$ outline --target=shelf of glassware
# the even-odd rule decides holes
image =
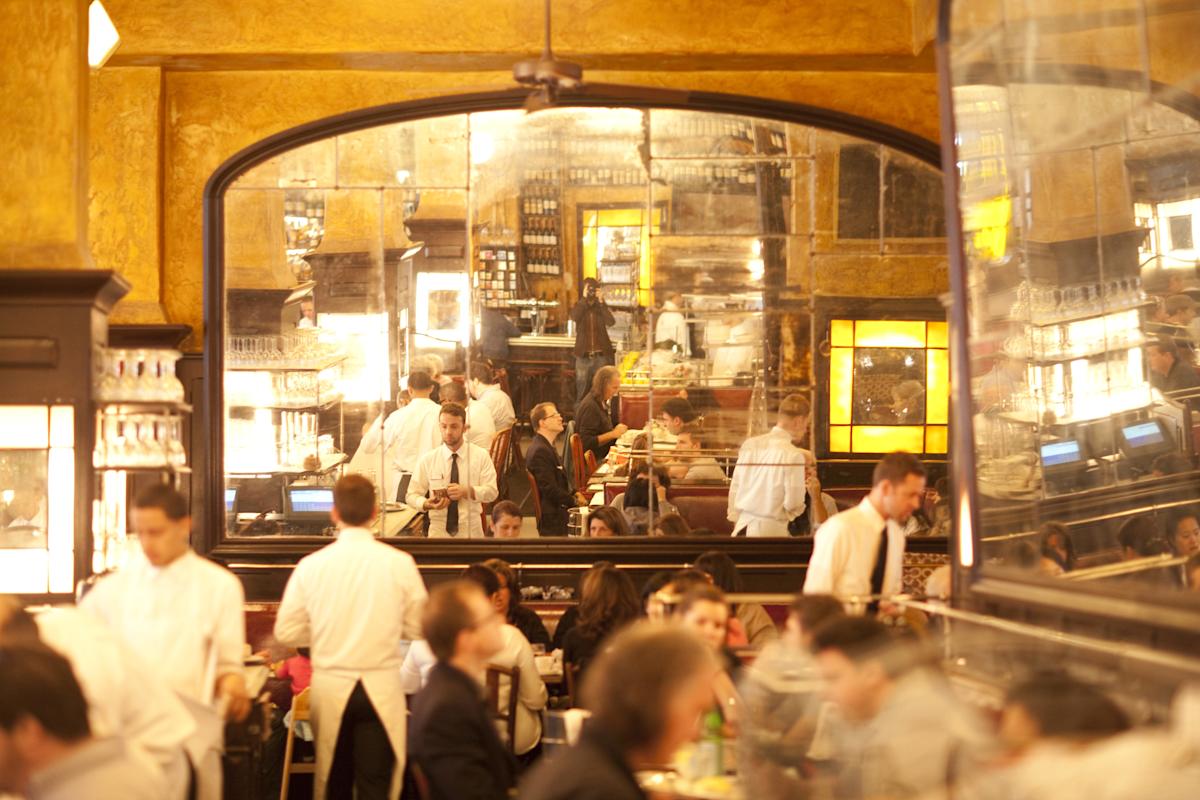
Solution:
[[[1050,322],[1032,322],[1022,325],[1019,332],[1009,337],[1004,343],[1004,352],[1009,356],[1043,365],[1080,359],[1089,359],[1144,346],[1145,338],[1141,331],[1140,316],[1136,307],[1126,310]]]
[[[1004,419],[1026,425],[1042,424],[1064,426],[1095,420],[1149,407],[1153,401],[1150,386],[1146,379],[1142,348],[1139,344],[1127,344],[1118,349],[1112,349],[1087,357],[1068,359],[1027,360],[1026,391],[1012,399],[1009,410],[1000,413]]]

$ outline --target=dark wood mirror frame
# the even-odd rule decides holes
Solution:
[[[960,387],[969,386],[971,372],[967,347],[966,266],[959,198],[951,55],[951,25],[953,0],[939,0],[939,16],[936,46],[944,185],[952,301],[949,311],[953,384],[951,395],[951,474],[955,528],[951,543],[954,605],[994,616],[1024,621],[1061,632],[1071,632],[1194,656],[1200,652],[1200,594],[1150,592],[1132,587],[1101,586],[981,569],[980,525],[972,418],[972,397]],[[974,68],[968,73],[972,82],[1000,85],[1019,82],[1120,88],[1150,92],[1157,102],[1195,119],[1200,119],[1200,97],[1175,87],[1154,81],[1139,73],[1068,64],[1022,65],[1008,64]],[[965,502],[973,564],[964,567],[959,558]],[[1163,479],[1163,489],[1171,488],[1171,480]]]
[[[223,429],[224,231],[224,195],[238,177],[252,167],[287,150],[328,137],[378,125],[456,114],[521,108],[527,97],[526,90],[516,90],[456,95],[373,107],[311,122],[271,136],[237,153],[218,168],[206,184],[203,200],[204,315],[203,396],[192,400],[204,409],[196,415],[196,441],[204,443],[192,457],[197,475],[192,494],[196,549],[231,566],[247,585],[248,600],[277,600],[292,566],[302,557],[328,543],[327,538],[243,539],[227,537],[222,525]],[[390,540],[412,553],[427,575],[451,574],[469,563],[500,555],[519,567],[537,570],[539,583],[574,585],[577,574],[598,559],[610,559],[637,571],[681,568],[706,549],[721,548],[735,557],[746,577],[748,590],[793,592],[799,588],[812,546],[812,539],[638,538],[625,539],[616,548],[606,541],[582,539],[525,539],[498,544],[492,539],[452,541],[409,538]],[[882,123],[818,107],[736,95],[595,84],[560,95],[559,106],[675,109],[734,114],[806,125],[883,144],[938,169],[941,165],[938,144]],[[917,563],[936,565],[946,558],[947,538],[913,539],[909,549]]]

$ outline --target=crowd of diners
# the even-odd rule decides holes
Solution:
[[[736,743],[736,769],[746,797],[919,798],[1191,797],[1199,784],[1200,740],[1193,723],[1200,697],[1184,693],[1175,730],[1134,729],[1121,704],[1062,670],[1014,678],[997,717],[960,698],[943,672],[938,649],[900,621],[908,612],[888,600],[898,579],[896,536],[924,493],[924,469],[908,454],[891,454],[878,464],[873,488],[861,505],[833,516],[819,529],[811,568],[779,626],[762,606],[739,599],[740,577],[734,560],[719,550],[703,552],[688,569],[653,575],[639,587],[629,573],[605,561],[593,565],[580,580],[578,602],[550,628],[522,602],[517,572],[500,559],[470,565],[457,577],[428,589],[411,555],[376,538],[367,528],[378,508],[374,485],[363,476],[347,475],[335,485],[332,519],[339,532],[334,542],[301,560],[288,582],[273,624],[276,642],[295,650],[275,668],[310,705],[307,725],[280,713],[274,723],[313,741],[315,796],[323,798],[496,798],[616,800],[647,798],[637,775],[673,763],[705,725],[708,733]],[[242,589],[231,573],[191,552],[185,499],[168,486],[154,486],[137,496],[132,515],[143,557],[120,572],[99,579],[76,608],[28,609],[12,596],[0,597],[0,793],[33,799],[222,797],[222,722],[244,720],[252,707],[243,672],[246,637]],[[577,740],[551,751],[542,740],[547,709],[572,706],[587,713]],[[564,684],[546,685],[538,659],[561,649]],[[515,670],[497,698],[484,699],[486,672]],[[516,695],[512,738],[493,713]],[[1062,530],[1046,535],[1046,551],[1070,559]],[[1113,794],[1111,786],[1138,787],[1134,794]]]

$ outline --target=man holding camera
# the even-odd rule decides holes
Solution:
[[[615,317],[604,301],[601,287],[595,278],[585,278],[583,285],[583,298],[571,309],[570,318],[575,322],[576,336],[574,349],[576,375],[577,405],[590,389],[595,372],[603,366],[614,364],[614,349],[606,328],[615,324]]]

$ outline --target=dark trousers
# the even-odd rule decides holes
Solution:
[[[603,366],[613,365],[613,358],[603,354],[590,356],[575,356],[576,382],[576,396],[575,400],[576,406],[581,402],[583,397],[591,388],[592,381],[596,372]]]
[[[395,762],[395,756],[383,725],[360,680],[356,685],[344,709],[327,787],[327,799],[332,800],[387,800]]]

